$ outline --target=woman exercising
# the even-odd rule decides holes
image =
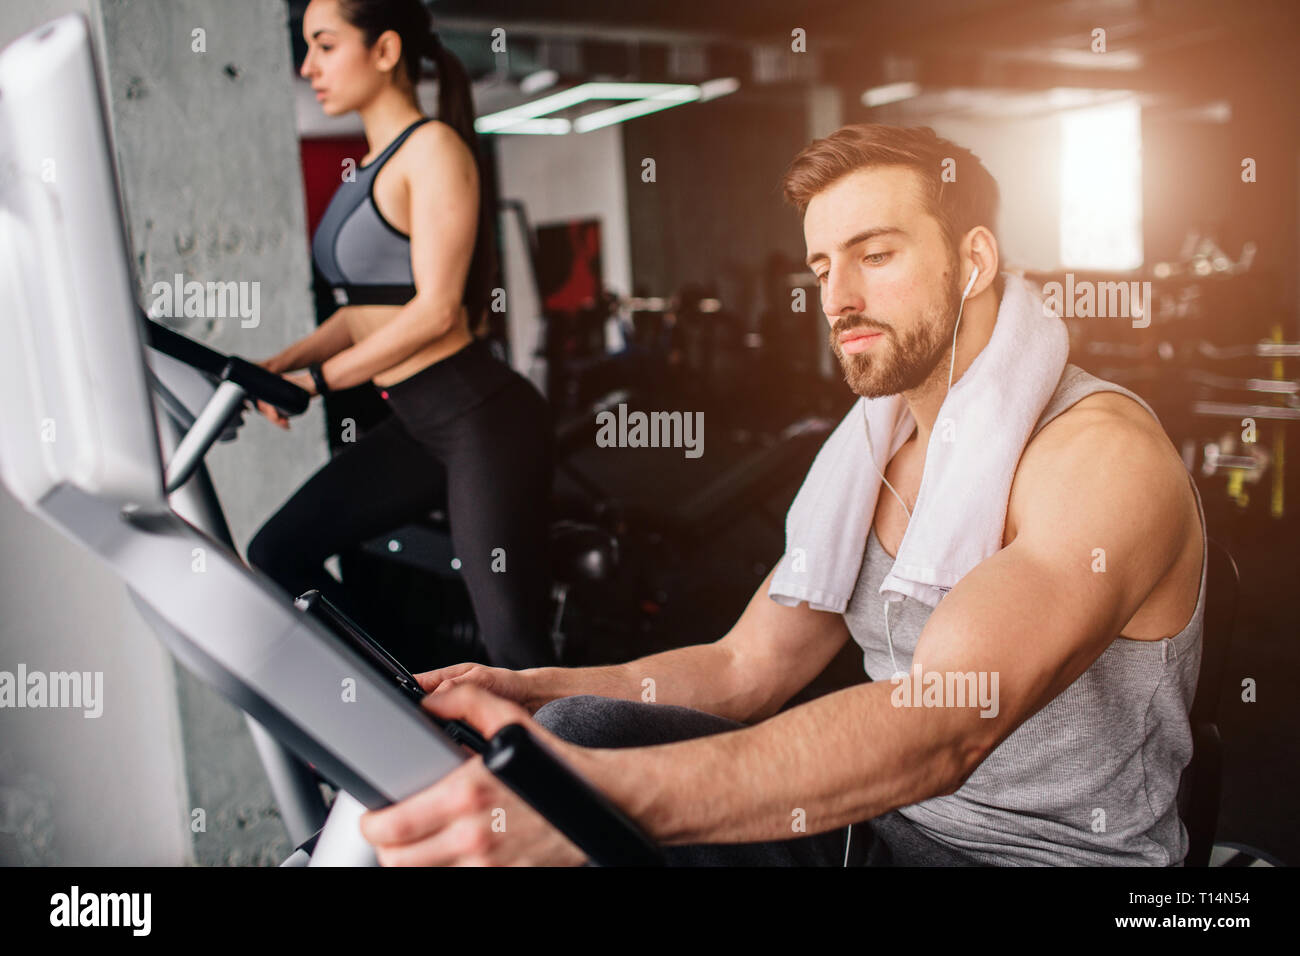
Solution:
[[[552,423],[546,401],[529,381],[492,356],[487,341],[470,330],[483,325],[497,270],[492,211],[479,159],[468,76],[459,60],[440,45],[421,0],[311,0],[302,19],[308,50],[302,69],[328,116],[358,111],[372,152],[338,187],[312,239],[313,260],[341,306],[315,332],[260,364],[286,378],[315,395],[372,382],[393,413],[335,455],[261,528],[248,546],[248,561],[294,595],[316,587],[348,614],[356,607],[322,565],[329,556],[444,507],[455,549],[490,663],[514,669],[555,663],[545,622],[549,590],[547,543],[552,472]],[[435,61],[439,119],[422,116],[416,95],[423,55]],[[279,410],[259,401],[258,409],[281,428],[289,425]]]

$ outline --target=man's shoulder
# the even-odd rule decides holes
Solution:
[[[1177,454],[1158,421],[1138,402],[1127,395],[1112,391],[1097,391],[1085,395],[1046,424],[1028,443],[1022,456],[1022,465],[1028,457],[1031,465],[1045,463],[1037,459],[1059,459],[1080,442],[1101,444],[1121,440],[1138,443],[1140,450],[1167,452],[1177,459]]]
[[[1083,397],[1044,426],[1026,446],[1016,470],[1008,503],[1007,538],[1008,542],[1044,501],[1058,507],[1064,499],[1082,499],[1081,506],[1101,501],[1108,509],[1132,514],[1135,521],[1140,519],[1144,509],[1149,509],[1149,495],[1175,493],[1180,486],[1190,494],[1183,461],[1156,419],[1140,404],[1122,393],[1098,390]]]
[[[1048,422],[1048,426],[1067,421],[1076,424],[1088,416],[1110,416],[1120,419],[1133,421],[1137,424],[1146,425],[1160,431],[1160,423],[1152,418],[1152,414],[1127,395],[1120,392],[1089,392],[1055,418]]]

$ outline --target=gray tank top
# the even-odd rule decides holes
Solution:
[[[1189,843],[1175,804],[1181,775],[1193,752],[1189,720],[1200,664],[1207,564],[1203,545],[1200,591],[1190,623],[1174,637],[1149,642],[1117,637],[1081,676],[1001,743],[954,794],[932,798],[897,810],[923,834],[980,863],[1007,865],[1181,865]],[[889,605],[887,641],[881,583],[894,564],[873,531],[869,533],[862,570],[844,615],[850,633],[863,650],[865,671],[874,680],[889,680],[896,668],[910,672],[913,651],[932,608],[909,597]],[[1032,435],[1084,397],[1101,390],[1130,396],[1155,417],[1150,407],[1132,392],[1068,364]],[[1189,474],[1205,539],[1205,520],[1200,497]]]
[[[355,179],[339,183],[311,239],[314,264],[331,288],[336,305],[404,304],[416,295],[411,261],[410,237],[401,232],[382,215],[374,198],[374,183],[379,172],[418,127],[434,120],[424,117],[410,124],[371,162],[357,167]]]

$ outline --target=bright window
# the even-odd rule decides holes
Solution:
[[[1066,111],[1062,115],[1062,161],[1061,256],[1063,268],[1128,270],[1142,266],[1141,149],[1140,107],[1135,97],[1101,106]]]

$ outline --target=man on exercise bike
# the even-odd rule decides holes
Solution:
[[[802,491],[862,481],[876,504],[855,523],[862,496],[823,494],[821,509],[792,507],[786,552],[729,633],[717,640],[608,667],[511,671],[464,663],[420,676],[429,710],[473,724],[485,736],[519,721],[644,828],[675,864],[839,864],[862,839],[868,864],[1180,864],[1188,848],[1175,797],[1192,746],[1188,718],[1200,660],[1206,542],[1198,495],[1174,447],[1137,396],[1046,356],[1038,331],[1010,342],[995,330],[1034,326],[1011,306],[1026,299],[1021,278],[1000,274],[996,184],[974,155],[926,130],[863,124],[811,143],[792,163],[782,186],[803,215],[806,246],[835,351],[858,402],[819,456]],[[473,759],[424,792],[363,818],[362,831],[384,864],[580,864],[583,854]],[[852,639],[861,645],[871,681],[780,711]],[[930,598],[900,554],[950,553],[992,530],[994,545],[958,577],[933,576],[941,600]],[[848,569],[847,601],[787,583],[802,574],[832,582]],[[954,700],[944,675],[974,675],[994,699]],[[865,421],[871,452],[828,459],[831,448],[851,448]],[[872,426],[892,406],[905,411],[894,438]],[[974,494],[974,506],[946,517],[946,492]],[[1026,358],[1009,374],[993,374],[1019,348]],[[974,420],[984,423],[974,442],[960,438]],[[852,560],[840,561],[833,544],[848,541]],[[1005,467],[1009,489],[985,478]],[[1038,315],[1043,337],[1056,319]],[[1030,384],[1048,383],[1036,401]]]

